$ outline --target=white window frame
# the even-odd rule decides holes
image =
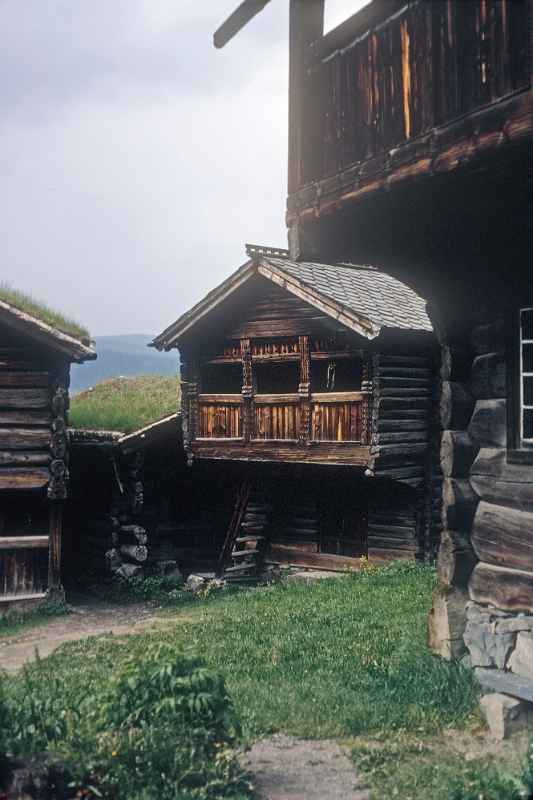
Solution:
[[[525,312],[533,312],[533,305],[519,309],[519,437],[520,447],[533,448],[533,437],[527,438],[524,435],[524,411],[528,410],[533,411],[533,405],[524,405],[524,378],[528,377],[533,378],[533,372],[526,372],[524,369],[524,345],[528,344],[533,346],[533,339],[523,339],[522,317]]]

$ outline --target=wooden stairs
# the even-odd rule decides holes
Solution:
[[[256,583],[264,569],[265,556],[268,544],[267,531],[270,521],[271,506],[267,502],[263,493],[257,490],[253,490],[249,482],[244,482],[239,489],[233,515],[219,560],[218,569],[218,574],[227,581],[243,583]]]

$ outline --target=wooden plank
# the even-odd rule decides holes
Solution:
[[[61,586],[61,555],[62,533],[63,506],[61,502],[55,501],[50,503],[49,516],[49,557],[48,580],[48,590],[60,590]]]
[[[254,401],[255,405],[267,405],[272,406],[276,404],[287,404],[291,403],[298,404],[300,401],[300,395],[297,393],[291,393],[287,394],[258,394],[254,395]]]
[[[201,403],[225,405],[242,404],[243,398],[241,394],[198,394],[198,401]]]
[[[48,469],[34,467],[36,468],[14,468],[8,469],[4,468],[0,468],[0,490],[15,489],[36,489],[45,487],[50,481],[50,473]]]
[[[358,391],[356,392],[331,392],[311,393],[311,401],[318,403],[335,403],[358,402],[362,402],[369,393]]]
[[[32,450],[50,447],[52,435],[50,430],[34,428],[5,428],[0,430],[0,448],[4,449],[23,450]]]
[[[335,571],[347,571],[360,565],[360,559],[348,556],[340,556],[329,554],[312,552],[287,544],[276,543],[272,542],[268,556],[268,560],[273,563],[318,568]]]
[[[51,401],[50,394],[46,389],[14,389],[0,389],[0,408],[6,409],[11,408],[17,409],[24,408],[30,409],[45,408],[49,406]]]
[[[24,536],[4,536],[0,535],[0,550],[25,549],[48,548],[49,544],[49,535],[44,535],[34,536],[30,535]]]
[[[35,592],[37,593],[16,594],[4,595],[0,594],[0,604],[11,604],[16,608],[17,603],[21,603],[27,601],[35,601],[45,599],[47,595],[45,592]]]
[[[338,443],[317,443],[313,446],[303,447],[296,441],[292,443],[281,440],[276,443],[259,439],[246,444],[242,440],[231,442],[222,439],[215,443],[208,440],[196,440],[193,444],[193,451],[196,457],[201,459],[260,462],[268,462],[285,461],[289,463],[297,463],[367,466],[372,459],[369,448],[352,442]]]

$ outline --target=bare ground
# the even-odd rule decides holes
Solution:
[[[157,617],[154,608],[144,604],[134,604],[122,605],[105,603],[97,604],[78,604],[71,613],[30,629],[25,630],[17,634],[0,639],[0,668],[8,672],[16,672],[27,662],[33,659],[37,650],[41,657],[46,657],[63,643],[88,637],[108,634],[119,635],[135,634],[157,625],[174,623],[171,619]]]

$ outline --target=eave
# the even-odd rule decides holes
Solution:
[[[418,138],[406,141],[369,159],[352,164],[336,174],[311,182],[289,195],[287,205],[287,222],[289,226],[297,222],[305,223],[375,197],[378,193],[406,186],[416,181],[477,169],[490,168],[494,155],[531,142],[533,138],[533,94],[530,89],[521,91],[445,125],[436,127]]]
[[[64,333],[31,315],[5,302],[0,299],[0,321],[12,329],[55,351],[59,355],[64,357],[73,362],[80,363],[84,361],[96,359],[97,355],[94,347],[84,344],[74,337]]]

